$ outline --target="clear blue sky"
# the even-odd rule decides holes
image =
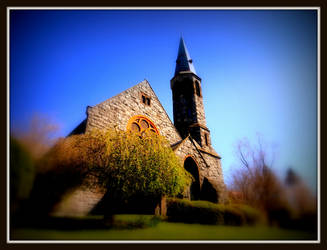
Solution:
[[[87,105],[96,105],[147,78],[172,120],[172,98],[169,81],[173,77],[179,41],[182,34],[194,63],[197,73],[202,79],[202,84],[207,124],[211,132],[212,142],[216,150],[222,157],[223,170],[226,183],[230,183],[233,166],[238,162],[234,154],[236,142],[245,137],[254,143],[259,132],[275,155],[273,167],[281,177],[285,174],[287,167],[291,166],[306,179],[314,191],[316,183],[317,153],[317,110],[316,106],[317,98],[317,37],[316,10],[310,10],[142,10],[15,10],[11,12],[10,27],[10,116],[11,128],[25,126],[31,116],[36,112],[46,114],[61,125],[59,136],[65,136],[84,119]]]

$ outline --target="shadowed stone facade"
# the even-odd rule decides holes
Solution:
[[[173,124],[147,80],[145,80],[140,83],[101,103],[92,107],[88,106],[86,111],[87,117],[71,134],[87,133],[93,129],[98,129],[115,128],[121,130],[126,130],[132,119],[137,116],[144,117],[154,125],[160,134],[167,138],[170,143],[173,150],[180,159],[186,170],[190,171],[195,179],[187,195],[187,198],[209,200],[215,202],[223,202],[225,194],[225,188],[220,158],[211,145],[210,130],[206,127],[206,123],[201,86],[201,79],[196,75],[192,60],[190,58],[183,40],[181,38],[176,65],[175,74],[170,84],[173,98],[173,104],[174,124]],[[65,201],[66,206],[58,204],[55,209],[54,214],[86,214],[97,204],[104,194],[103,192],[93,192],[79,188],[68,195]]]

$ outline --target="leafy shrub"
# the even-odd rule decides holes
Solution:
[[[172,150],[168,142],[164,137],[151,133],[141,136],[139,134],[112,130],[95,130],[81,135],[75,135],[59,140],[56,144],[43,158],[40,162],[40,176],[47,176],[49,181],[40,181],[40,183],[51,185],[53,191],[57,192],[56,199],[62,195],[65,189],[82,184],[89,188],[94,187],[109,189],[115,204],[124,203],[133,196],[142,195],[156,198],[166,195],[174,196],[183,193],[185,189],[191,180],[190,175],[184,169],[179,160]],[[40,185],[37,190],[50,190]],[[69,176],[70,181],[65,177]],[[65,186],[65,188],[57,188]]]
[[[213,203],[208,202],[204,201],[192,201],[180,199],[167,199],[167,215],[169,220],[177,222],[197,223],[208,224],[223,224],[224,219],[223,216],[223,212]]]
[[[262,217],[259,211],[255,209],[248,206],[238,205],[229,205],[217,204],[205,201],[192,201],[181,199],[171,198],[167,200],[167,212],[168,220],[178,222],[208,224],[223,225],[221,224],[230,225],[239,225],[248,224],[252,225],[260,222]]]
[[[237,209],[237,207],[235,207],[226,205],[222,208],[224,212],[224,224],[228,225],[232,225],[239,226],[245,223],[245,220],[241,210]]]
[[[258,210],[250,206],[243,204],[231,204],[230,206],[234,207],[235,208],[240,211],[241,211],[242,217],[244,221],[244,223],[249,225],[253,225],[261,223],[265,223],[265,218],[263,214]]]

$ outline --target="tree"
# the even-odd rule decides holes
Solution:
[[[18,212],[22,205],[29,197],[30,192],[33,184],[35,172],[34,162],[31,156],[25,147],[14,138],[12,136],[10,139],[10,209],[12,214]]]
[[[50,148],[54,141],[54,133],[58,130],[58,126],[55,123],[51,122],[49,118],[44,115],[39,114],[35,114],[23,129],[18,129],[18,127],[11,128],[10,145],[10,203],[11,219],[15,218],[15,222],[20,220],[24,215],[29,213],[29,201],[35,181],[36,167],[38,161]]]
[[[56,132],[59,130],[59,125],[52,120],[47,116],[43,114],[34,114],[29,121],[26,126],[22,129],[15,128],[13,135],[29,152],[34,159],[39,159],[54,145]]]
[[[311,191],[302,178],[291,168],[288,168],[285,180],[286,190],[290,204],[292,207],[297,216],[302,216],[306,214],[315,213],[316,213],[316,199]]]
[[[123,202],[136,195],[142,195],[154,197],[169,196],[175,196],[184,192],[186,186],[190,184],[191,178],[189,174],[185,171],[180,161],[172,150],[167,140],[163,137],[150,132],[142,136],[138,134],[129,132],[110,130],[103,131],[97,130],[92,131],[81,135],[75,135],[59,140],[55,145],[45,156],[39,164],[40,173],[47,176],[57,183],[45,182],[52,186],[58,192],[58,185],[67,185],[62,191],[66,189],[83,183],[90,187],[96,186],[107,189],[114,197],[114,200]],[[69,181],[63,183],[62,179],[67,177],[69,175]],[[54,198],[53,201],[60,198],[59,192]],[[57,176],[60,178],[53,178]]]
[[[241,165],[240,169],[233,175],[233,185],[235,190],[239,192],[244,202],[250,205],[260,209],[265,212],[270,221],[282,219],[282,217],[288,216],[288,204],[285,195],[282,183],[279,180],[270,167],[267,162],[268,160],[267,153],[263,147],[261,139],[259,137],[257,146],[251,146],[248,140],[245,140],[238,143],[237,148],[237,152]]]

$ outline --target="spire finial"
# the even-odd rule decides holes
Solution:
[[[187,49],[183,38],[181,33],[181,36],[179,46],[177,59],[176,61],[175,76],[179,73],[183,71],[189,71],[195,74],[196,74],[192,59],[190,57]]]

